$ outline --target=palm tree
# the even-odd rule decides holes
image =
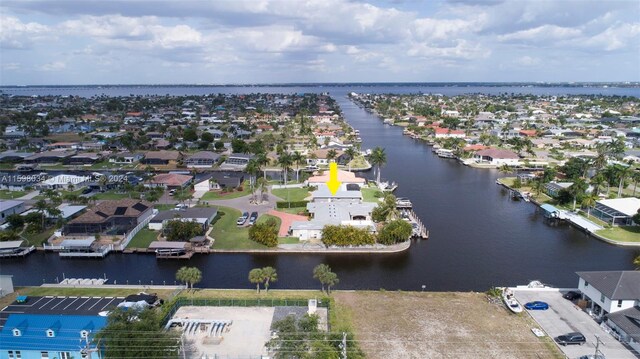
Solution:
[[[635,197],[637,186],[637,184],[640,180],[640,170],[638,169],[636,169],[634,173],[631,176],[631,177],[634,182],[634,187],[632,197]]]
[[[276,269],[272,267],[269,266],[267,267],[262,268],[263,280],[264,281],[265,291],[268,292],[269,286],[271,282],[276,282],[278,278],[277,275]]]
[[[631,174],[631,170],[632,170],[630,165],[625,166],[623,165],[618,165],[617,168],[617,173],[619,177],[619,186],[617,196],[618,198],[622,196],[623,184],[624,186],[625,181],[629,176]]]
[[[575,180],[573,184],[567,189],[568,191],[571,195],[573,199],[573,209],[575,212],[576,206],[577,198],[583,195],[588,187],[587,183],[582,179],[578,178],[579,179]]]
[[[261,178],[257,180],[257,187],[260,192],[260,200],[259,202],[261,203],[265,196],[265,193],[268,189],[268,182],[266,179],[262,178]]]
[[[587,207],[588,219],[590,216],[590,212],[591,208],[595,206],[596,202],[599,198],[595,191],[592,191],[592,192],[586,195],[582,200],[581,204],[583,207]]]
[[[44,231],[45,225],[45,221],[46,215],[49,211],[51,207],[50,206],[44,199],[39,199],[34,205],[35,210],[39,213],[40,213],[42,220],[41,227]]]
[[[255,156],[254,159],[258,166],[258,169],[263,171],[263,178],[267,179],[266,178],[266,172],[264,169],[265,166],[269,163],[269,159],[267,157],[264,153],[261,153]]]
[[[283,171],[284,175],[284,181],[285,187],[287,183],[288,171],[289,167],[293,164],[292,157],[287,153],[285,152],[280,155],[278,159],[278,163],[281,167]]]
[[[296,182],[299,182],[299,166],[305,163],[306,163],[306,157],[296,150],[291,157],[291,158],[293,162],[296,166]]]
[[[356,149],[353,147],[349,147],[345,150],[345,154],[348,156],[349,160],[349,171],[351,171],[351,163],[355,157],[357,153]]]
[[[330,296],[331,288],[331,287],[337,285],[339,282],[339,280],[336,273],[332,272],[328,272],[325,277],[325,283],[327,286],[327,292]]]
[[[246,172],[250,175],[249,182],[249,186],[251,194],[251,195],[252,200],[255,196],[255,188],[256,188],[255,184],[255,179],[260,169],[258,164],[255,159],[250,159],[252,160],[249,160],[245,168],[245,172]]]
[[[260,293],[260,284],[262,283],[263,279],[263,273],[262,269],[258,268],[253,268],[249,273],[249,274],[248,278],[251,283],[256,284],[256,287],[257,293]]]
[[[600,190],[603,185],[606,181],[606,180],[602,173],[598,172],[596,175],[591,178],[591,184],[594,188],[593,191],[596,195],[600,195]]]
[[[375,147],[372,152],[369,158],[369,162],[373,165],[376,166],[377,174],[377,183],[379,184],[380,182],[380,178],[381,174],[380,167],[386,164],[387,159],[386,158],[386,154],[384,149],[380,147]]]
[[[327,153],[327,155],[326,156],[328,161],[334,160],[337,156],[337,151],[334,149],[330,149]]]
[[[319,264],[314,268],[313,273],[313,278],[319,280],[321,284],[321,291],[324,292],[325,278],[326,274],[331,271],[330,267],[328,265],[324,264]]]
[[[176,279],[184,283],[189,286],[192,290],[195,283],[199,283],[202,279],[202,272],[198,268],[194,267],[185,267],[180,268],[176,273]]]

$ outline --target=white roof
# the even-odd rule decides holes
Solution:
[[[0,242],[0,249],[4,249],[15,248],[20,247],[23,241],[24,240],[18,240],[16,241],[10,241]]]
[[[599,200],[597,202],[619,212],[631,217],[637,213],[640,208],[640,199],[633,197],[628,198],[622,198]]]
[[[8,200],[1,200],[0,203],[0,211],[4,211],[17,206],[23,203],[22,201]]]
[[[150,249],[185,249],[187,244],[189,244],[187,242],[167,241],[152,241],[148,247]]]
[[[96,239],[94,238],[88,238],[86,239],[66,239],[62,241],[60,245],[64,247],[87,247],[91,246],[92,243],[96,241]]]

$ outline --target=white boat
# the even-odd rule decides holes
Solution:
[[[513,294],[508,288],[503,288],[502,298],[505,304],[511,311],[515,313],[519,313],[523,311],[523,307],[522,306],[515,298]]]
[[[398,186],[395,182],[391,182],[391,183],[384,181],[379,182],[381,183],[376,183],[377,186],[381,191],[386,192],[392,192],[396,190]]]

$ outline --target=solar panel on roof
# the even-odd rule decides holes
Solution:
[[[100,211],[98,211],[95,213],[103,218],[105,218],[109,217],[108,215]]]
[[[124,215],[126,213],[127,207],[117,207],[114,213],[114,215]]]
[[[140,212],[142,212],[149,208],[145,205],[141,203],[138,203],[131,207],[134,209]]]

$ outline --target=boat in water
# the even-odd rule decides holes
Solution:
[[[376,184],[379,190],[380,190],[384,192],[392,192],[396,190],[398,186],[395,182],[381,181],[382,182],[376,183]]]
[[[515,313],[519,313],[523,311],[523,307],[522,306],[515,298],[513,294],[510,289],[506,288],[504,288],[502,294],[502,298],[505,304],[511,311]]]

